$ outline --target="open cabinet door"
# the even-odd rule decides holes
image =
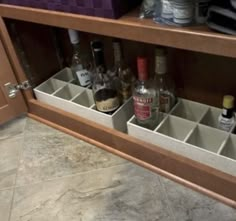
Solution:
[[[0,124],[4,123],[9,120],[14,118],[22,113],[27,112],[27,107],[21,91],[17,92],[15,97],[9,97],[9,93],[5,85],[5,84],[10,83],[13,85],[17,85],[18,83],[14,75],[14,73],[3,45],[2,41],[0,39]]]

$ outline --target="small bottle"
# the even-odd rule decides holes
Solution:
[[[120,97],[121,103],[125,103],[132,95],[132,83],[133,75],[131,70],[129,66],[124,62],[124,58],[122,49],[121,42],[121,41],[117,39],[113,41],[114,59],[114,72],[115,72],[117,77],[118,77],[117,85],[118,91]]]
[[[176,99],[174,91],[174,84],[170,77],[167,73],[167,51],[165,48],[161,47],[157,47],[155,53],[155,80],[157,87],[159,91],[160,107],[160,111],[166,113],[170,112],[170,111],[176,103]]]
[[[112,114],[119,108],[120,104],[120,103],[116,87],[113,80],[111,79],[107,73],[107,71],[104,58],[103,46],[102,42],[98,41],[93,41],[91,43],[96,69],[95,78],[94,76],[93,84],[92,89],[93,87],[94,98],[97,110],[104,113],[108,114]]]
[[[219,120],[218,128],[225,131],[229,132],[235,123],[234,106],[234,97],[230,95],[225,95],[223,101],[223,111],[221,115],[219,117],[218,122]]]
[[[88,61],[81,55],[80,50],[79,36],[77,31],[70,29],[68,31],[71,43],[73,46],[73,53],[71,65],[71,69],[75,80],[77,84],[83,87],[88,87],[90,84],[91,86],[91,65],[89,61]]]
[[[152,81],[149,80],[147,66],[147,59],[142,57],[138,57],[137,61],[138,71],[138,80],[136,84],[133,92],[134,110],[137,122],[140,126],[150,129],[154,129],[157,124],[158,116],[158,93]]]

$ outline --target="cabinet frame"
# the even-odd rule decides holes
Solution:
[[[28,116],[97,146],[103,149],[126,159],[186,186],[203,193],[236,208],[236,177],[235,177],[189,159],[145,142],[139,140],[121,132],[104,127],[93,122],[63,111],[42,103],[34,99],[33,93],[31,90],[23,92],[28,106]],[[19,62],[4,22],[3,17],[11,18],[43,24],[66,28],[71,28],[89,32],[128,39],[137,41],[174,47],[232,57],[236,57],[236,38],[204,31],[196,31],[184,29],[169,28],[151,25],[150,21],[145,21],[139,22],[131,16],[127,15],[119,20],[104,19],[44,10],[27,8],[14,6],[0,5],[0,36],[3,42],[16,76],[19,82],[27,80]],[[142,36],[143,31],[149,31],[151,36],[146,35]],[[193,40],[191,45],[184,42]],[[158,40],[155,35],[162,35]],[[197,44],[202,44],[199,48]]]

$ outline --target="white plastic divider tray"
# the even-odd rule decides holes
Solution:
[[[218,124],[218,118],[222,111],[220,109],[195,102],[190,101],[180,98],[178,102],[169,114],[160,113],[160,118],[154,130],[144,128],[138,125],[134,115],[128,122],[128,134],[144,141],[151,143],[160,147],[171,151],[207,165],[232,175],[236,176],[236,135],[232,134],[232,132],[236,125],[228,133],[217,128]]]
[[[103,125],[123,132],[127,132],[127,122],[133,114],[133,108],[132,99],[129,100],[118,109],[114,114],[110,115],[105,114],[97,111],[93,97],[92,89],[84,88],[74,84],[74,79],[71,71],[69,68],[65,68],[45,82],[40,85],[34,89],[35,96],[39,100],[50,105],[61,109],[74,114],[88,119],[96,122]]]

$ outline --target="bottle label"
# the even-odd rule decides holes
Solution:
[[[162,0],[162,12],[161,16],[164,18],[169,19],[173,17],[173,11],[172,0]]]
[[[225,131],[229,132],[233,126],[235,122],[235,119],[233,115],[233,117],[229,119],[224,117],[221,115],[219,117],[219,123],[218,128]]]
[[[156,64],[156,73],[160,74],[164,74],[167,73],[167,60],[166,56],[156,56],[156,62],[155,60]]]
[[[98,111],[103,112],[112,112],[114,111],[119,107],[120,103],[118,97],[113,97],[115,98],[110,98],[106,100],[98,101],[96,101],[96,106]]]
[[[151,109],[152,111],[153,98],[142,98],[134,96],[133,98],[134,104],[134,110],[136,118],[138,118],[140,120],[149,120],[147,119],[151,118],[152,114]]]
[[[80,85],[84,87],[89,85],[90,83],[91,85],[91,76],[89,71],[85,69],[81,69],[83,70],[76,71],[76,74],[78,78]]]
[[[169,95],[161,94],[160,97],[160,108],[161,112],[168,113],[170,111],[171,107],[171,99]]]

